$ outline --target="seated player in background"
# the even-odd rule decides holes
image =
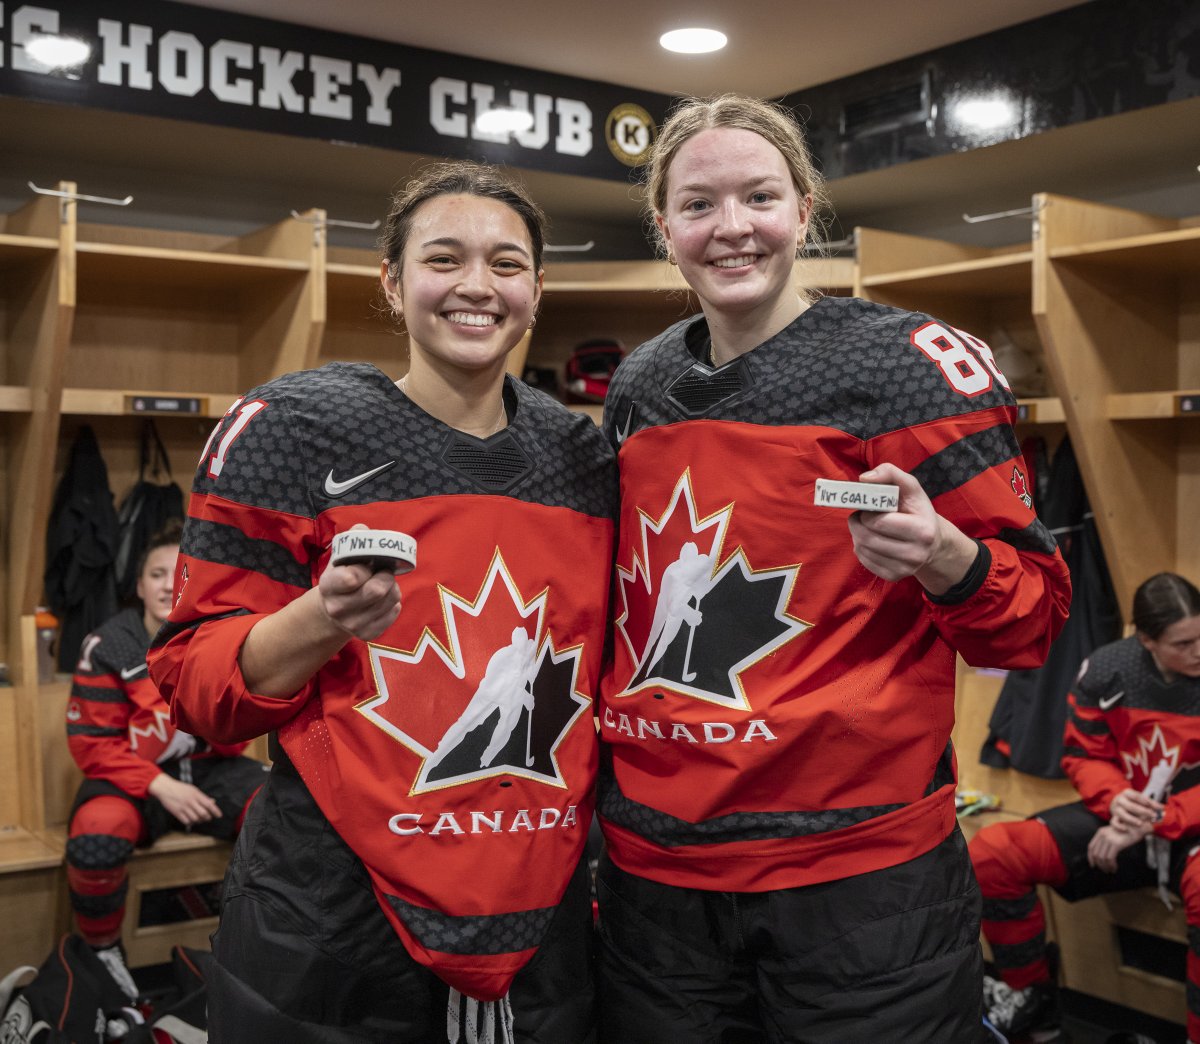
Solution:
[[[142,605],[123,609],[84,639],[74,677],[66,717],[69,750],[85,776],[72,807],[66,855],[70,900],[80,935],[92,946],[132,1001],[138,993],[119,944],[128,886],[127,865],[136,845],[148,845],[169,830],[192,830],[225,840],[235,837],[248,804],[265,778],[263,764],[240,755],[247,744],[210,744],[171,726],[167,707],[148,673],[146,659],[151,638],[168,616],[182,524],[178,520],[151,538],[138,569],[137,593]]]
[[[1156,884],[1167,901],[1167,889],[1182,897],[1192,940],[1187,959],[1189,1041],[1200,1041],[1200,865],[1193,856],[1200,827],[1200,605],[1200,591],[1184,577],[1163,572],[1145,581],[1134,595],[1132,620],[1137,634],[1101,647],[1085,660],[1069,696],[1070,710],[1065,733],[1063,767],[1083,800],[1046,811],[1024,822],[995,824],[980,831],[968,847],[983,896],[983,928],[1001,981],[985,979],[985,1004],[990,1022],[1012,1039],[1054,1040],[1060,1023],[1057,994],[1046,953],[1044,912],[1035,887],[1046,883],[1070,901]]]

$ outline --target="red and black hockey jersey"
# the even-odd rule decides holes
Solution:
[[[374,366],[336,364],[275,379],[236,402],[211,439],[197,473],[181,550],[177,605],[151,667],[179,722],[202,734],[235,740],[277,728],[280,741],[325,816],[368,868],[381,906],[412,955],[464,993],[488,1001],[504,994],[514,974],[533,954],[585,846],[598,750],[591,707],[602,656],[614,536],[616,478],[611,451],[592,422],[517,381],[505,383],[510,425],[484,442],[460,433],[424,413]],[[417,568],[399,579],[404,607],[396,623],[375,642],[352,640],[289,700],[247,692],[238,664],[240,644],[256,622],[318,583],[334,535],[357,524],[409,533],[417,540]]]
[[[1149,653],[1134,636],[1100,647],[1084,661],[1069,697],[1069,714],[1064,734],[1063,768],[1091,812],[1107,821],[1112,800],[1125,789],[1144,790],[1154,769],[1165,760],[1170,767],[1171,788],[1163,818],[1153,832],[1170,841],[1200,833],[1200,698],[1200,679],[1181,677],[1166,682]]]
[[[107,780],[135,798],[142,798],[166,761],[185,756],[236,756],[244,750],[246,743],[210,745],[176,728],[170,721],[170,711],[147,671],[147,651],[151,641],[140,608],[128,608],[116,614],[83,640],[66,713],[68,747],[86,778]]]
[[[778,335],[719,369],[704,364],[707,327],[702,317],[680,322],[633,353],[617,372],[606,405],[604,430],[619,450],[622,508],[614,594],[615,660],[601,704],[602,737],[612,748],[612,772],[602,774],[599,808],[613,859],[627,871],[670,884],[719,890],[762,891],[850,876],[909,860],[943,840],[955,825],[952,725],[956,649],[972,664],[1015,667],[1039,664],[1068,612],[1069,580],[1054,541],[1032,510],[1013,427],[1014,402],[985,344],[936,320],[855,299],[820,299]],[[986,570],[978,587],[957,604],[934,604],[914,578],[891,584],[866,571],[854,555],[845,511],[813,504],[816,479],[852,480],[881,462],[891,462],[917,477],[939,513],[981,542]]]

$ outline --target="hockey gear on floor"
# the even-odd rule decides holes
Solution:
[[[1057,987],[1052,983],[1036,983],[1023,989],[1013,989],[1001,981],[984,977],[985,1012],[988,1022],[1013,1043],[1024,1041],[1046,1044],[1063,1040]]]
[[[138,988],[125,961],[124,955],[118,943],[110,946],[94,950],[94,952],[107,969],[115,982],[119,985],[130,1001],[136,1001],[139,993]]]
[[[140,1019],[140,1014],[129,1007],[125,991],[114,981],[109,966],[77,935],[64,935],[36,972],[24,967],[0,981],[0,1039],[21,1043],[45,1039],[80,1041],[95,1041],[105,1034],[110,1022],[121,1022],[126,1029]],[[50,1038],[42,1036],[43,1030],[50,1030]]]

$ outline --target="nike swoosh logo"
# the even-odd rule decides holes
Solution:
[[[1101,698],[1098,702],[1101,710],[1107,710],[1125,695],[1123,690],[1108,698]]]
[[[123,680],[129,680],[147,670],[147,663],[143,663],[134,667],[120,670],[120,675]]]
[[[631,403],[627,415],[624,426],[616,430],[616,438],[618,445],[623,443],[630,433],[636,403]]]
[[[327,496],[335,498],[342,496],[379,474],[389,469],[395,465],[397,461],[393,460],[375,468],[342,481],[335,480],[332,468],[324,482],[324,491]]]

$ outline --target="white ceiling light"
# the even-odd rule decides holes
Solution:
[[[1002,94],[998,95],[960,99],[953,104],[952,111],[953,119],[962,127],[980,130],[993,130],[1013,125],[1018,121],[1019,109],[1014,99]]]
[[[534,125],[534,116],[525,110],[506,108],[493,108],[479,114],[475,121],[476,128],[483,133],[492,134],[517,133],[531,129]]]
[[[54,35],[41,35],[28,40],[24,45],[24,49],[30,58],[49,69],[67,68],[80,65],[87,60],[91,53],[91,47],[81,39]]]
[[[727,43],[726,35],[716,30],[694,27],[670,31],[660,36],[659,43],[664,49],[678,53],[693,54],[710,53],[724,48]]]

